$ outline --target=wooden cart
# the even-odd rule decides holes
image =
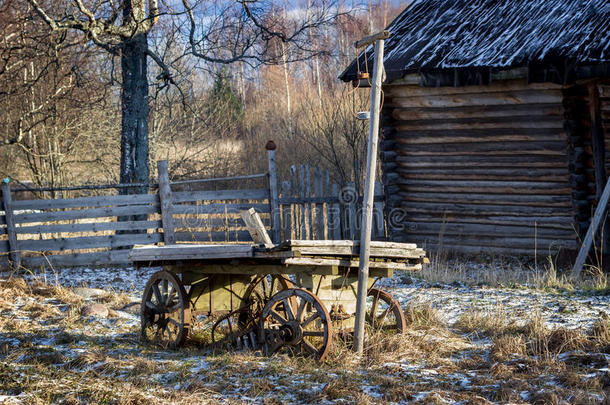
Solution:
[[[358,273],[359,244],[346,240],[289,240],[277,246],[266,247],[238,244],[179,245],[135,247],[129,256],[137,266],[162,266],[162,270],[151,276],[144,290],[141,309],[142,338],[169,347],[175,347],[183,344],[191,328],[193,320],[203,315],[214,323],[209,331],[212,344],[238,349],[243,347],[260,348],[267,354],[283,349],[323,359],[330,347],[334,335],[348,335],[353,331]],[[391,276],[394,270],[416,271],[421,269],[425,255],[424,251],[411,244],[383,242],[371,242],[371,252],[367,318],[367,327],[398,333],[405,328],[404,315],[397,301],[386,292],[373,286],[378,278]]]

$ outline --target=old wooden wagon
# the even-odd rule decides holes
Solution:
[[[211,327],[206,330],[213,345],[238,349],[245,347],[260,349],[267,354],[282,350],[324,359],[335,335],[347,336],[353,331],[357,281],[359,244],[348,240],[289,240],[277,245],[266,246],[247,244],[187,244],[135,247],[129,256],[137,266],[163,266],[161,270],[151,276],[144,290],[141,309],[142,339],[169,347],[181,346],[189,334],[195,319],[203,317]],[[397,301],[388,293],[374,286],[378,278],[392,276],[393,270],[415,271],[421,269],[425,253],[413,244],[384,242],[373,242],[371,248],[367,319],[368,328],[400,333],[405,327],[404,315]]]

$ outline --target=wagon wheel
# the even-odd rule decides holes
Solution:
[[[385,291],[376,288],[372,288],[368,291],[366,303],[367,307],[365,320],[370,331],[373,334],[380,332],[389,333],[401,333],[405,331],[406,327],[406,319],[398,301],[390,294]]]
[[[158,271],[151,276],[146,285],[144,290],[141,308],[141,335],[143,341],[155,343],[165,348],[174,348],[183,344],[189,332],[191,320],[191,313],[190,302],[182,282],[175,274],[167,271]]]
[[[220,317],[213,325],[211,331],[211,335],[212,349],[230,350],[236,350],[249,349],[254,350],[259,347],[256,334],[256,318],[252,317],[249,307],[244,307]]]
[[[260,320],[259,329],[259,340],[263,345],[263,349],[266,354],[271,354],[284,347],[291,353],[314,357],[323,360],[331,346],[332,338],[332,325],[330,317],[323,303],[313,294],[305,289],[291,288],[279,292],[272,297],[263,309]]]
[[[294,287],[292,283],[287,277],[280,275],[265,275],[256,278],[250,285],[244,295],[240,309],[249,308],[249,311],[240,311],[239,316],[239,323],[242,325],[248,324],[250,320],[258,318],[262,311],[265,305],[271,298],[275,294],[280,291]]]

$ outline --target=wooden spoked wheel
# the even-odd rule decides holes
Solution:
[[[228,350],[255,349],[258,345],[255,329],[258,323],[259,318],[265,305],[273,295],[278,292],[292,287],[292,283],[287,277],[280,275],[266,275],[255,278],[246,291],[243,297],[241,307],[237,310],[231,312],[219,318],[214,324],[211,331],[211,339],[213,348]]]
[[[141,307],[141,336],[143,341],[160,345],[165,348],[175,348],[183,344],[189,332],[191,320],[190,302],[181,280],[173,273],[166,271],[158,271],[151,276],[145,287]]]
[[[246,311],[240,311],[239,321],[242,325],[247,324],[249,318],[258,318],[262,311],[265,305],[277,292],[294,287],[292,283],[286,276],[278,275],[266,275],[258,277],[252,282],[244,295],[240,309],[249,309]]]
[[[263,346],[263,351],[269,355],[283,349],[293,354],[314,357],[322,361],[330,349],[332,341],[332,325],[330,317],[323,303],[313,294],[305,289],[291,288],[279,292],[272,297],[263,309],[260,320],[259,331],[259,341]]]
[[[376,288],[372,288],[368,291],[366,303],[367,308],[365,320],[370,333],[374,334],[379,332],[392,333],[401,333],[405,331],[406,327],[406,319],[398,301],[391,295],[385,291]]]

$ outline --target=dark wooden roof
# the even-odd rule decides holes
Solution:
[[[461,70],[469,70],[467,77],[471,77],[474,70],[481,76],[476,81],[485,83],[487,71],[523,67],[544,69],[544,75],[555,70],[553,81],[565,81],[583,66],[603,66],[602,72],[610,73],[610,0],[414,0],[388,27],[392,35],[386,42],[384,62],[387,76],[390,81],[410,73],[441,73],[448,77],[459,76]],[[355,60],[339,77],[345,81],[354,80],[357,72]],[[367,53],[369,60],[368,67],[372,66],[372,46],[368,46]],[[361,53],[360,58],[361,70],[364,70],[364,58]],[[586,71],[598,75],[600,70],[592,71]]]

